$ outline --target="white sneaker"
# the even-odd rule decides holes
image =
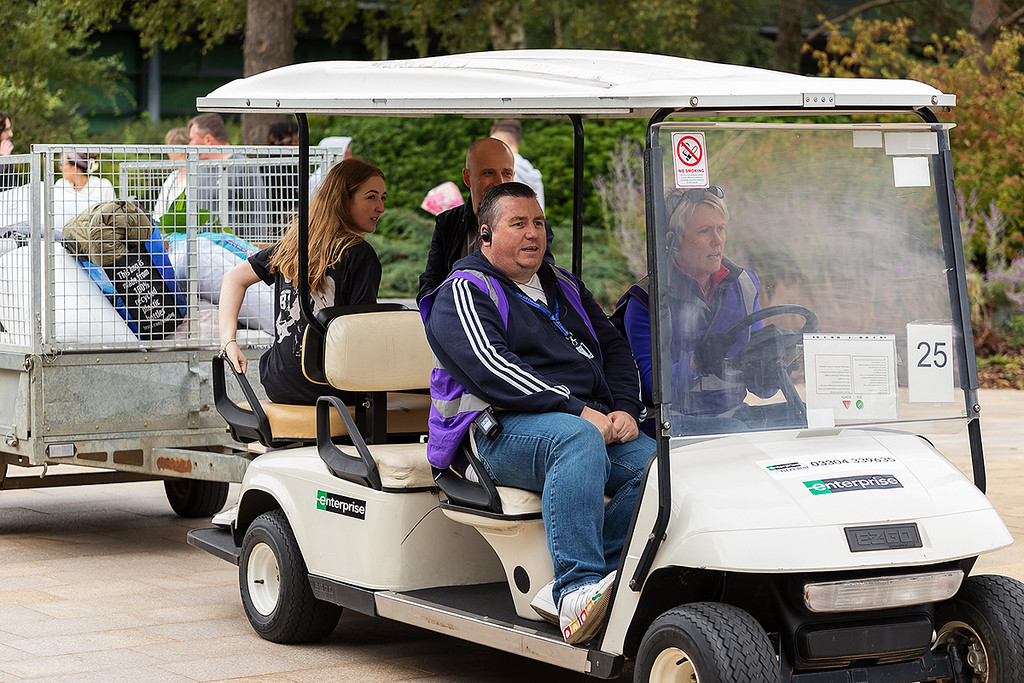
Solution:
[[[574,645],[587,642],[597,635],[603,624],[611,597],[611,588],[615,578],[614,571],[600,581],[577,589],[565,595],[562,599],[559,611],[559,625],[566,643]]]
[[[553,598],[553,593],[554,579],[540,589],[533,599],[531,600],[530,605],[536,613],[546,621],[557,626],[559,622],[558,610]]]

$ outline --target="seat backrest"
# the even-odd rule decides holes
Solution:
[[[409,310],[403,304],[395,302],[326,307],[316,311],[315,316],[320,325],[310,324],[306,326],[302,337],[300,358],[303,375],[312,383],[325,386],[329,385],[325,372],[325,351],[324,334],[319,330],[328,328],[334,319],[346,315],[385,311]]]
[[[414,310],[403,310],[346,315],[333,319],[329,324],[325,341],[325,375],[331,386],[341,391],[368,392],[406,391],[429,388],[430,376],[433,365],[432,356],[419,312]]]

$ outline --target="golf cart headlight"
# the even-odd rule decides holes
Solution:
[[[911,575],[878,577],[867,579],[804,584],[804,601],[808,609],[814,612],[841,612],[886,609],[941,601],[951,598],[958,590],[963,578],[963,571],[954,570]]]

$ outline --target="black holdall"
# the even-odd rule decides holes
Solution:
[[[137,336],[144,341],[160,340],[174,331],[180,321],[173,294],[167,288],[143,244],[133,243],[135,248],[109,266],[104,269],[121,298],[126,309],[138,327]]]
[[[175,330],[181,318],[173,292],[169,289],[147,250],[146,242],[153,233],[153,225],[148,216],[132,203],[122,200],[96,203],[67,223],[63,231],[65,243],[73,249],[79,257],[101,268],[108,277],[130,318],[137,328],[137,335],[141,341],[160,340]]]

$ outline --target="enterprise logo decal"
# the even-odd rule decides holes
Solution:
[[[366,505],[365,501],[355,499],[323,491],[318,491],[316,502],[317,509],[336,513],[362,520],[365,520]]]
[[[874,474],[854,476],[840,477],[808,481],[802,482],[813,495],[821,495],[842,492],[861,491],[866,490],[904,488],[899,480],[891,474]]]

